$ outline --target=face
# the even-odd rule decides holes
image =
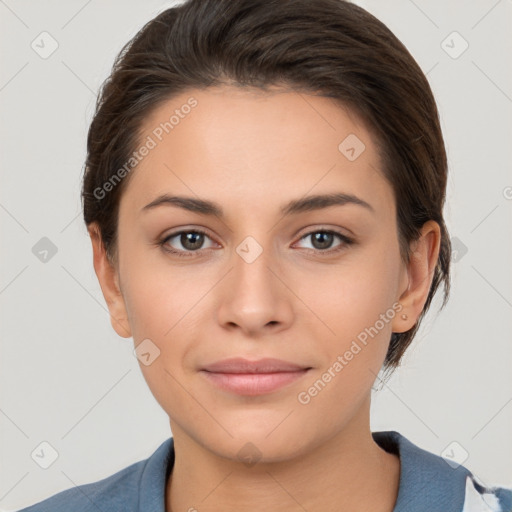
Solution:
[[[118,264],[114,274],[121,294],[109,302],[117,333],[132,337],[144,354],[139,365],[154,396],[169,416],[174,436],[182,435],[221,456],[232,458],[250,441],[265,461],[278,461],[307,452],[324,441],[367,422],[371,387],[384,360],[391,333],[411,328],[422,303],[407,293],[411,275],[400,259],[393,189],[381,174],[379,157],[370,134],[355,116],[328,99],[287,91],[264,92],[223,87],[189,91],[163,104],[144,121],[142,140],[150,148],[137,166],[120,201],[118,232]],[[252,362],[271,357],[296,366],[259,366],[255,375],[235,366],[217,368],[211,365],[232,358],[243,358]],[[409,324],[400,318],[408,306]],[[165,124],[178,109],[171,127]]]

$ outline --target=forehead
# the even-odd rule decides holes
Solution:
[[[287,198],[310,193],[326,193],[334,189],[373,198],[373,202],[389,203],[392,198],[391,188],[380,172],[380,159],[371,136],[357,115],[328,98],[279,89],[268,92],[258,89],[224,86],[199,90],[192,89],[162,103],[143,121],[140,142],[152,147],[136,166],[122,201],[141,207],[163,192],[177,192],[234,204],[237,197],[241,206],[253,200],[268,203],[274,199],[281,204]]]

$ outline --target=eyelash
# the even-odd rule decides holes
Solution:
[[[319,229],[309,232],[302,236],[299,240],[302,240],[312,235],[317,233],[332,234],[339,238],[342,243],[333,249],[328,249],[324,250],[318,249],[307,249],[308,252],[312,251],[313,252],[320,255],[331,255],[339,252],[349,246],[356,242],[352,239],[336,231],[324,229]],[[194,251],[186,251],[171,249],[169,249],[166,245],[168,241],[175,237],[185,233],[191,233],[200,234],[209,237],[208,233],[200,229],[192,229],[188,230],[184,230],[173,233],[165,237],[156,243],[165,251],[179,257],[186,258],[194,257],[194,253],[199,253],[201,249]]]

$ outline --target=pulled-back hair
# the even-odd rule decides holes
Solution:
[[[402,261],[409,263],[410,243],[419,238],[421,227],[429,220],[437,221],[441,231],[441,246],[428,297],[417,323],[408,332],[392,334],[384,365],[386,369],[395,369],[415,335],[439,285],[444,282],[443,308],[449,296],[451,244],[443,216],[447,176],[447,158],[436,103],[426,77],[406,48],[385,25],[361,7],[343,0],[188,0],[183,4],[167,9],[145,25],[123,48],[115,60],[111,74],[102,85],[89,131],[82,194],[84,220],[87,226],[94,222],[99,226],[103,245],[111,262],[117,261],[117,229],[120,198],[133,172],[126,174],[117,186],[110,187],[107,194],[103,187],[126,163],[140,142],[142,125],[151,112],[164,102],[187,90],[226,85],[267,89],[272,86],[282,86],[290,90],[331,98],[360,117],[373,137],[383,166],[380,170],[393,188],[397,214],[397,229]]]

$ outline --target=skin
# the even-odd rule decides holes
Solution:
[[[199,104],[138,164],[121,198],[118,229],[118,262],[110,264],[94,223],[89,227],[96,271],[116,332],[123,337],[133,337],[135,346],[148,337],[161,352],[149,366],[139,364],[152,393],[169,416],[175,443],[176,460],[165,494],[167,511],[229,511],[277,509],[284,511],[392,511],[398,492],[400,465],[398,457],[384,451],[372,440],[369,419],[371,388],[382,365],[392,332],[403,332],[413,327],[426,301],[439,251],[440,229],[433,220],[425,224],[407,265],[400,260],[393,189],[379,171],[381,163],[371,136],[358,118],[329,99],[278,89],[269,92],[226,86],[188,91],[163,104],[143,121],[144,138],[193,95]],[[251,360],[274,357],[312,367],[306,376],[272,393],[247,397],[223,391],[211,384],[198,370],[206,364],[237,355]],[[397,302],[403,307],[308,404],[298,403],[297,394],[309,388],[351,345],[352,341]],[[336,192],[350,193],[371,204],[372,211],[354,203],[283,216],[278,209],[290,200]],[[163,192],[215,201],[223,207],[225,218],[192,212],[169,204],[145,211],[141,209]],[[191,253],[187,259],[166,252],[157,242],[173,233],[200,227],[208,232],[202,247],[194,252],[177,236],[167,241],[167,247]],[[356,160],[350,162],[337,147],[350,134],[355,134],[367,147]],[[262,253],[250,264],[235,249],[249,235],[262,247]],[[355,239],[349,246],[335,236],[323,249],[309,235],[329,229]],[[256,447],[261,458],[249,468],[236,454],[248,441]],[[341,251],[322,255],[341,246]]]

